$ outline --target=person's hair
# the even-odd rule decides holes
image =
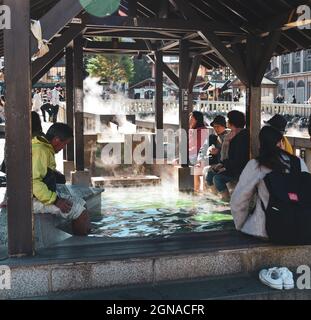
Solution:
[[[236,110],[232,110],[234,111],[230,111],[227,116],[228,116],[229,123],[237,128],[244,128],[246,124],[245,116],[244,113],[241,112]]]
[[[286,155],[291,156],[287,152],[278,147],[277,144],[281,141],[283,137],[282,133],[270,126],[266,126],[261,129],[259,136],[260,147],[259,154],[257,160],[260,166],[264,166],[274,171],[280,172],[284,172],[288,167],[281,161],[281,156],[285,154]]]
[[[62,123],[54,123],[48,130],[45,136],[46,136],[47,140],[51,142],[53,139],[53,138],[57,137],[62,141],[63,141],[74,138],[73,137],[73,129],[66,124]]]
[[[43,134],[42,133],[42,128],[41,121],[40,117],[38,113],[34,111],[32,111],[31,114],[32,132],[32,137]]]
[[[196,120],[197,121],[196,128],[204,127],[205,126],[204,117],[203,113],[199,111],[193,111],[191,114]]]

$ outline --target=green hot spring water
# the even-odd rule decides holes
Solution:
[[[144,237],[167,236],[178,233],[201,232],[234,229],[233,221],[228,204],[222,203],[216,197],[212,198],[206,195],[196,195],[184,193],[180,193],[171,189],[153,186],[153,187],[114,189],[107,189],[102,195],[102,205],[101,214],[92,217],[92,224],[93,230],[91,236],[120,238],[123,237]]]

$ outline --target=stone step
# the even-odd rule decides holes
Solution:
[[[144,176],[140,175],[136,175],[138,176],[121,176],[117,177],[113,176],[99,177],[93,177],[91,178],[92,186],[97,188],[106,187],[121,187],[142,186],[147,186],[159,184],[161,181],[160,177],[149,175]]]
[[[163,282],[174,281],[184,281],[210,277],[257,273],[263,268],[268,268],[274,266],[285,266],[294,270],[301,265],[308,265],[311,260],[311,246],[290,247],[271,246],[253,239],[246,238],[238,233],[230,232],[210,232],[206,234],[196,234],[154,239],[126,239],[122,240],[96,239],[87,238],[84,244],[63,246],[39,250],[35,258],[12,259],[2,260],[1,264],[10,266],[12,277],[12,291],[0,290],[0,298],[14,298],[40,296],[61,292],[125,286],[132,285],[156,285]]]
[[[63,293],[57,293],[32,298],[43,300],[47,299],[52,300],[233,300],[310,300],[311,296],[311,290],[298,290],[297,288],[290,290],[276,290],[262,284],[258,279],[257,274],[251,274],[249,275],[240,275],[216,277],[197,279],[193,280],[165,282],[149,285],[135,285],[104,289],[82,290]]]

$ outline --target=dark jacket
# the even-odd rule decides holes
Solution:
[[[226,169],[225,175],[238,179],[245,167],[249,160],[249,154],[250,138],[248,130],[245,129],[241,131],[231,140],[228,153],[228,159],[221,161]]]

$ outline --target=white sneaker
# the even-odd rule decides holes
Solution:
[[[275,289],[282,290],[283,288],[283,280],[279,271],[278,272],[278,268],[274,267],[276,268],[267,269],[269,270],[265,269],[261,270],[259,274],[259,278],[261,282],[270,287]]]
[[[295,285],[294,286],[294,281],[292,272],[287,268],[285,267],[281,267],[283,268],[279,268],[278,271],[283,281],[283,285],[284,289],[289,290],[289,289],[293,289]]]

